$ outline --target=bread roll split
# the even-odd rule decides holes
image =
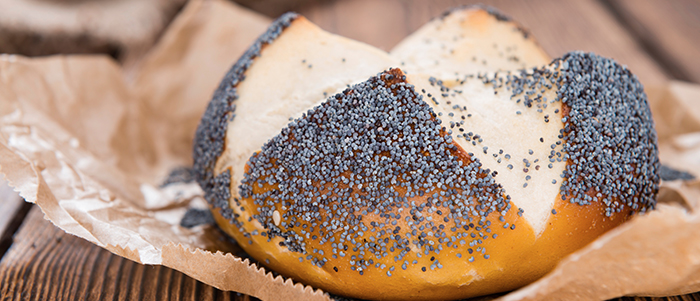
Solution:
[[[410,38],[389,54],[359,43],[323,32],[298,15],[288,14],[278,19],[232,69],[219,87],[203,118],[195,138],[195,171],[219,226],[238,241],[247,253],[276,272],[335,294],[357,298],[393,300],[459,299],[511,290],[530,283],[551,270],[559,260],[639,212],[654,209],[659,180],[656,135],[643,88],[634,75],[613,60],[577,51],[543,64],[546,56],[514,22],[483,8],[464,8],[426,25],[416,36],[435,36],[431,31],[447,29],[458,36],[498,41],[497,46],[514,43],[512,35],[474,35],[474,24],[483,24],[485,32],[517,32],[519,56],[540,66],[520,71],[490,55],[495,69],[480,69],[466,63],[457,69],[421,65],[409,46]],[[438,59],[453,66],[461,64],[435,52]],[[472,53],[489,53],[473,45]]]

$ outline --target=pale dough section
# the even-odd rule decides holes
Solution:
[[[364,80],[398,64],[384,52],[367,45],[325,32],[302,17],[296,20],[272,43],[265,46],[259,57],[255,59],[237,88],[238,98],[235,102],[235,117],[228,125],[225,143],[225,149],[216,166],[216,175],[228,167],[232,167],[232,197],[238,197],[238,184],[243,179],[244,167],[250,157],[290,122],[290,118],[297,117],[319,103],[350,85]]]
[[[476,74],[480,72],[494,72],[500,70],[512,70],[544,66],[551,62],[551,58],[544,52],[531,35],[527,35],[523,29],[513,21],[498,19],[495,15],[477,7],[452,11],[449,15],[434,19],[406,38],[391,51],[391,55],[402,62],[401,68],[408,74],[419,73],[425,73],[444,79],[451,79],[468,74]]]
[[[480,79],[470,78],[461,84],[454,81],[442,83],[443,89],[433,79],[432,84],[428,77],[421,75],[408,75],[408,82],[415,85],[417,91],[422,94],[425,101],[432,106],[445,128],[450,131],[453,138],[464,150],[480,160],[484,168],[498,172],[494,179],[502,185],[514,204],[524,210],[523,215],[530,223],[536,235],[541,234],[552,211],[562,180],[561,175],[566,165],[561,148],[557,143],[563,124],[561,118],[561,101],[552,102],[557,92],[550,90],[541,95],[548,100],[539,103],[533,102],[532,107],[527,107],[522,100],[523,94],[511,99],[511,92],[503,88],[494,89],[492,84],[485,84]],[[547,115],[548,122],[544,122]]]

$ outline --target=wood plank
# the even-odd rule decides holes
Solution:
[[[67,234],[44,219],[43,214],[38,207],[33,206],[15,237],[14,242],[0,263],[0,299],[5,300],[170,300],[251,300],[251,297],[241,295],[234,292],[224,292],[200,282],[178,271],[166,267],[142,265],[115,255],[83,239]]]
[[[694,0],[676,0],[672,1],[652,0],[609,0],[605,2],[611,6],[634,34],[655,57],[675,78],[700,83],[700,1]]]
[[[5,300],[221,300],[249,301],[256,298],[232,292],[225,292],[200,282],[178,271],[166,267],[142,265],[115,255],[85,240],[65,233],[43,218],[43,214],[38,207],[33,206],[16,236],[14,243],[0,263],[0,299]],[[661,298],[626,297],[614,300],[629,301],[654,300],[658,301],[683,300],[700,300],[700,293],[690,295]]]
[[[575,50],[592,51],[604,56],[613,58],[628,66],[646,84],[664,83],[668,77],[666,73],[629,34],[604,5],[594,0],[570,1],[545,0],[527,1],[489,0],[440,0],[432,1],[410,0],[387,0],[383,1],[363,0],[322,2],[316,5],[309,5],[303,1],[298,1],[285,7],[299,12],[324,29],[337,34],[361,41],[388,51],[401,40],[432,18],[438,16],[449,8],[467,4],[483,3],[494,6],[519,22],[529,29],[547,52],[555,58],[567,52]],[[255,8],[272,17],[278,16],[281,11],[275,7],[258,5]]]

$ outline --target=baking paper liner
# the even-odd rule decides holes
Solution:
[[[168,266],[220,289],[240,292],[266,300],[328,300],[329,294],[276,275],[245,258],[233,242],[212,225],[184,228],[178,225],[187,208],[206,208],[200,188],[193,182],[160,186],[172,169],[191,165],[191,144],[196,127],[214,89],[231,65],[271,21],[225,1],[191,1],[171,25],[158,44],[133,70],[123,70],[109,57],[84,55],[31,58],[9,55],[0,55],[0,171],[26,201],[37,204],[52,223],[69,233],[83,238],[116,254],[144,264]],[[657,210],[641,216],[609,232],[584,248],[567,257],[550,273],[535,283],[500,297],[504,300],[578,300],[603,299],[626,295],[661,296],[684,294],[700,290],[700,216],[700,183],[696,180],[663,182]],[[700,172],[700,86],[672,81],[665,86],[646,87],[659,134],[662,164],[692,173]]]

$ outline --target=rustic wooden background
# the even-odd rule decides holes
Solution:
[[[0,181],[0,300],[243,300],[256,299],[230,292],[223,292],[166,267],[141,265],[114,255],[82,239],[66,234],[44,219],[39,208],[24,202],[6,185]],[[700,0],[591,0],[563,1],[551,0],[517,1],[494,0],[481,2],[494,6],[516,19],[531,31],[545,49],[554,57],[572,50],[592,51],[616,59],[625,64],[647,85],[660,84],[670,79],[700,83]],[[325,29],[387,50],[431,18],[451,7],[473,3],[477,1],[365,0],[337,0],[333,1],[311,0],[238,0],[244,5],[271,17],[275,17],[287,10],[297,11]],[[616,300],[700,300],[700,293],[658,298],[625,297]]]

